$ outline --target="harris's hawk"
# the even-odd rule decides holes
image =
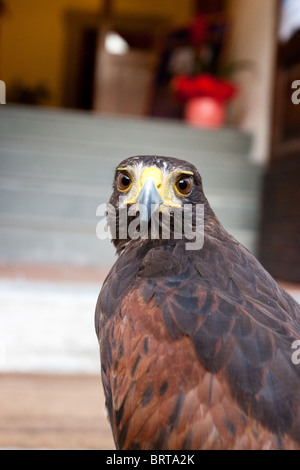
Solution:
[[[109,419],[117,449],[180,450],[213,449],[300,449],[300,366],[292,362],[292,346],[295,340],[300,340],[300,307],[275,281],[265,270],[253,255],[225,231],[212,210],[204,194],[200,175],[194,165],[178,159],[153,156],[138,156],[125,159],[116,170],[110,206],[114,210],[108,211],[108,223],[115,234],[114,241],[118,258],[103,284],[97,303],[95,316],[96,330],[100,345],[102,379]],[[183,213],[186,206],[192,207],[191,227],[196,228],[196,206],[203,207],[204,241],[193,249],[182,225],[181,234],[175,223],[175,216]],[[131,211],[133,207],[137,208],[135,215],[146,230],[129,234],[130,222],[136,219]],[[158,234],[151,236],[151,225],[154,214],[158,214]],[[169,236],[163,236],[163,217],[169,214]],[[121,224],[127,221],[126,236]]]

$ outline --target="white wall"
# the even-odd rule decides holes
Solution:
[[[252,133],[254,138],[251,158],[263,164],[267,161],[269,154],[269,140],[271,128],[271,107],[274,59],[276,43],[275,39],[276,23],[276,0],[229,0],[229,6],[233,22],[232,34],[229,47],[229,60],[236,60],[245,59],[253,61],[254,69],[245,69],[236,73],[235,77],[240,85],[241,91],[235,107],[235,116],[240,128]]]

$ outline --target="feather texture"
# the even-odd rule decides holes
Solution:
[[[185,250],[185,240],[132,240],[127,242],[104,283],[97,303],[95,321],[100,344],[102,375],[108,413],[117,449],[300,449],[300,367],[291,362],[293,340],[300,339],[299,306],[273,279],[253,256],[224,230],[210,209],[205,225],[205,241],[202,250],[190,251]],[[194,195],[195,201],[203,200],[202,186],[198,186],[199,194]],[[167,164],[178,165],[176,159],[169,159]]]

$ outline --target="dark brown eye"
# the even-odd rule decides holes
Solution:
[[[193,185],[193,180],[192,176],[187,176],[183,175],[178,178],[175,185],[175,186],[178,192],[183,195],[189,195],[192,189]]]
[[[120,172],[117,179],[117,184],[118,188],[120,191],[124,191],[128,190],[131,186],[132,181],[131,178],[128,173]]]

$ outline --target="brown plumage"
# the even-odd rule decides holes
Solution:
[[[102,378],[109,418],[117,449],[187,450],[206,449],[300,449],[300,366],[292,363],[292,343],[300,338],[300,309],[298,304],[282,289],[251,254],[224,230],[211,209],[203,193],[201,177],[193,165],[176,158],[150,157],[132,157],[122,162],[117,170],[110,203],[117,208],[119,204],[120,187],[117,186],[120,173],[133,180],[143,173],[144,168],[160,168],[163,175],[192,174],[192,190],[185,196],[175,191],[171,202],[182,200],[182,204],[204,204],[204,246],[197,250],[186,250],[186,239],[118,239],[114,240],[118,255],[118,259],[105,280],[96,307],[96,329],[100,344]],[[179,180],[171,176],[166,190],[170,196],[170,187]],[[132,188],[121,192],[129,198],[135,182],[131,180]],[[158,192],[161,185],[154,179]]]

